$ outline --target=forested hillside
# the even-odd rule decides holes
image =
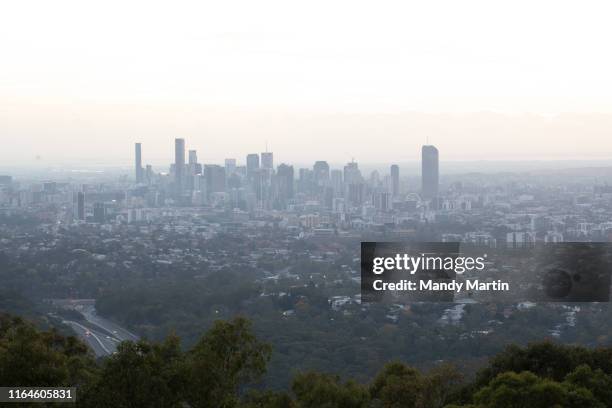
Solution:
[[[3,314],[0,318],[0,383],[4,386],[78,386],[77,405],[83,407],[150,407],[301,408],[448,407],[479,408],[498,407],[517,408],[584,407],[603,408],[612,406],[612,348],[588,348],[555,344],[549,342],[535,343],[525,347],[511,346],[497,355],[473,378],[465,378],[451,365],[441,363],[424,373],[400,361],[390,362],[374,377],[365,382],[340,377],[332,372],[305,371],[292,377],[290,389],[281,392],[264,389],[258,382],[265,372],[273,351],[270,346],[256,337],[248,320],[240,317],[227,321],[216,321],[191,349],[183,351],[178,337],[170,336],[162,342],[123,342],[115,355],[96,362],[84,345],[74,337],[65,337],[54,331],[41,331],[22,319]]]

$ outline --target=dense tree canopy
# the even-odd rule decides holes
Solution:
[[[18,318],[0,314],[0,383],[4,386],[78,386],[78,407],[170,407],[283,408],[549,408],[603,408],[612,406],[612,350],[608,348],[591,349],[543,342],[524,347],[511,346],[493,358],[472,381],[463,379],[454,367],[441,363],[425,373],[398,361],[388,363],[370,382],[360,382],[333,374],[310,371],[298,373],[293,377],[290,391],[281,392],[263,389],[257,383],[265,371],[271,355],[271,347],[257,339],[248,320],[240,317],[227,321],[217,321],[190,350],[183,351],[178,337],[170,336],[163,342],[138,341],[121,343],[114,355],[96,363],[85,346],[77,338],[61,335],[54,330],[42,331]]]
[[[86,346],[75,337],[60,335],[56,330],[40,331],[31,324],[21,319],[0,313],[0,385],[5,386],[59,386],[82,385],[88,382],[94,374],[95,370],[94,362]]]

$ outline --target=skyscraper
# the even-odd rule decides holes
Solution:
[[[228,177],[232,175],[236,172],[236,159],[231,158],[227,158],[226,160],[225,158],[225,166],[226,176]]]
[[[261,167],[264,169],[273,169],[273,153],[271,152],[264,152],[262,153],[261,154]]]
[[[394,198],[398,196],[399,194],[399,166],[395,164],[393,165],[392,165],[390,169],[391,181],[391,193]]]
[[[142,158],[141,143],[135,143],[135,174],[136,182],[139,183],[143,182],[143,175]]]
[[[294,167],[286,164],[280,164],[277,169],[278,191],[278,198],[284,209],[288,200],[292,199],[294,196]]]
[[[392,208],[391,195],[389,192],[382,191],[374,194],[373,198],[373,202],[376,209],[384,212],[388,211]]]
[[[326,161],[316,161],[313,167],[315,182],[320,185],[325,184],[329,181],[330,174],[330,170],[329,165]]]
[[[343,182],[343,174],[342,170],[336,169],[332,170],[331,169],[330,176],[331,184],[334,190],[334,193],[336,197],[340,197],[344,195]]]
[[[151,165],[146,165],[145,176],[146,179],[148,184],[151,184],[153,180],[153,170]]]
[[[252,178],[257,170],[259,169],[259,155],[257,154],[248,154],[246,158],[247,168],[247,176],[248,178]]]
[[[190,191],[197,190],[195,187],[195,176],[201,174],[202,174],[202,164],[198,163],[197,152],[196,150],[188,150],[188,163],[186,167],[187,171],[184,182],[183,187]]]
[[[85,197],[83,192],[78,192],[76,198],[76,207],[77,219],[80,220],[85,220]]]
[[[177,138],[175,141],[175,166],[174,170],[175,174],[175,180],[176,188],[178,193],[182,192],[183,185],[184,181],[185,159],[185,140],[181,138]]]
[[[365,199],[365,184],[361,183],[353,183],[348,185],[348,201],[351,206],[356,207],[362,205]]]
[[[424,145],[422,148],[422,198],[429,199],[435,198],[438,194],[439,182],[439,158],[438,149],[432,145]]]
[[[226,176],[224,167],[217,165],[204,165],[204,173],[206,184],[206,192],[209,196],[211,193],[224,192],[226,185],[225,176]]]
[[[188,155],[188,163],[189,165],[193,165],[198,163],[197,156],[197,151],[195,150],[189,150]]]
[[[358,163],[353,161],[344,166],[344,184],[354,184],[362,182],[362,176],[360,171],[358,167]]]
[[[94,222],[99,223],[104,223],[105,221],[106,216],[105,205],[103,202],[97,202],[93,204],[93,218]]]
[[[298,188],[298,192],[308,194],[312,194],[314,191],[314,174],[312,170],[305,168],[299,168]]]

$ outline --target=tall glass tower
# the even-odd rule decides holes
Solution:
[[[177,138],[175,141],[175,170],[174,168],[175,176],[175,181],[177,192],[181,192],[183,188],[184,182],[185,160],[185,140],[181,138]]]
[[[141,143],[135,143],[135,174],[136,182],[139,183],[143,182],[143,177],[142,156]]]
[[[431,199],[437,197],[439,185],[439,156],[438,149],[432,145],[424,145],[422,148],[422,197],[425,199]]]

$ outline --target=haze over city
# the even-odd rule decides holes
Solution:
[[[171,8],[149,3],[110,2],[94,10],[77,1],[17,2],[4,6],[0,22],[0,46],[4,52],[0,72],[0,135],[11,142],[11,148],[0,151],[2,165],[130,164],[129,145],[140,140],[151,163],[167,164],[170,139],[187,137],[204,162],[221,163],[225,157],[243,157],[252,151],[264,151],[266,143],[282,161],[310,163],[323,151],[330,162],[345,163],[354,157],[363,163],[418,161],[419,146],[429,140],[446,152],[442,160],[527,160],[612,159],[612,107],[610,103],[612,58],[604,51],[611,34],[606,3],[575,6],[557,3],[514,2],[502,8],[486,2],[436,2],[367,4],[350,2],[311,2],[300,6],[277,1],[210,4],[183,2]]]
[[[612,407],[612,108],[611,2],[445,0],[415,1],[310,0],[144,1],[20,0],[0,6],[0,404],[62,406],[71,401],[76,408],[173,407],[216,408],[489,408]]]

